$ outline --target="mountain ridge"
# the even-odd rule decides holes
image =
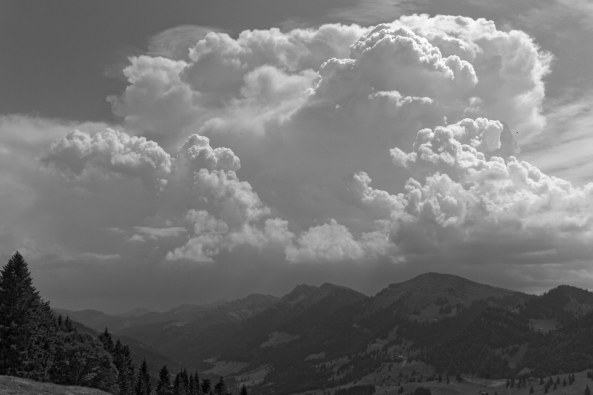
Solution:
[[[404,281],[390,284],[371,297],[344,286],[328,283],[317,285],[299,284],[281,298],[255,294],[210,308],[195,311],[188,307],[173,315],[170,321],[138,325],[120,329],[116,334],[135,338],[190,369],[213,372],[222,367],[230,382],[247,384],[255,395],[281,395],[322,389],[327,386],[352,385],[386,364],[402,364],[398,369],[407,373],[406,382],[410,381],[408,366],[434,378],[436,374],[469,374],[479,377],[502,378],[521,374],[546,375],[593,366],[593,342],[587,335],[587,326],[593,318],[593,293],[570,286],[558,286],[541,295],[531,295],[475,282],[456,275],[429,272]],[[550,362],[546,349],[554,349],[555,360]],[[574,359],[570,353],[576,349],[580,350]],[[258,380],[244,381],[253,375]]]

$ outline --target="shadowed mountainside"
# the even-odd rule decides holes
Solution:
[[[300,285],[281,298],[262,295],[255,295],[209,307],[181,306],[166,313],[169,320],[127,326],[116,331],[115,335],[135,339],[189,368],[226,376],[230,386],[246,384],[253,394],[280,395],[347,386],[360,382],[375,382],[379,379],[401,384],[435,379],[439,374],[453,376],[459,374],[485,378],[536,377],[593,368],[593,338],[590,333],[593,317],[593,293],[570,286],[559,286],[540,296],[535,296],[478,283],[454,275],[427,273],[404,282],[392,284],[371,297],[345,287],[327,283],[320,286]],[[388,374],[377,376],[382,370],[398,372],[398,376]],[[413,378],[415,368],[422,374]]]

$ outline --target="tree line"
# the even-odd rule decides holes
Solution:
[[[114,342],[107,329],[97,337],[79,331],[69,317],[56,316],[50,308],[49,302],[43,300],[34,286],[28,266],[22,255],[17,251],[0,271],[0,375],[8,375],[57,384],[90,387],[120,395],[229,395],[223,377],[214,385],[208,378],[200,379],[197,372],[190,374],[184,369],[174,375],[169,372],[167,366],[163,366],[156,381],[150,374],[145,359],[137,370],[133,363],[129,347],[118,340]],[[244,385],[240,391],[240,395],[248,395]]]

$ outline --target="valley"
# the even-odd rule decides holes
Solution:
[[[155,355],[145,355],[154,372],[158,364],[150,361],[157,355],[174,371],[182,366],[190,370],[198,370],[205,377],[224,377],[231,389],[245,384],[253,394],[269,395],[310,394],[331,394],[339,389],[372,384],[380,394],[407,393],[420,386],[428,386],[434,394],[475,394],[480,391],[501,394],[529,393],[530,388],[506,388],[506,378],[524,379],[566,375],[578,371],[576,383],[554,390],[561,394],[582,393],[586,381],[585,372],[593,367],[593,292],[562,285],[540,296],[536,296],[476,283],[457,276],[435,273],[427,273],[404,282],[392,284],[371,297],[345,287],[327,283],[320,286],[299,285],[291,292],[279,298],[268,295],[250,295],[245,298],[208,305],[189,305],[162,313],[149,312],[132,317],[116,317],[94,313],[58,311],[96,330],[107,328],[117,337],[133,339]],[[538,384],[533,386],[534,394],[544,393],[543,387]]]

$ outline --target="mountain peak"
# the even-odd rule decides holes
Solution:
[[[460,304],[466,305],[474,301],[491,297],[497,298],[517,294],[517,292],[474,282],[456,275],[433,272],[429,272],[417,276],[404,282],[391,284],[376,295],[371,303],[371,311],[376,311],[384,309],[398,301],[402,301],[411,309],[421,309],[437,301],[451,305]]]
[[[293,306],[297,304],[301,301],[305,299],[314,292],[318,288],[314,286],[303,284],[296,286],[291,292],[281,298],[281,301],[290,305]]]

